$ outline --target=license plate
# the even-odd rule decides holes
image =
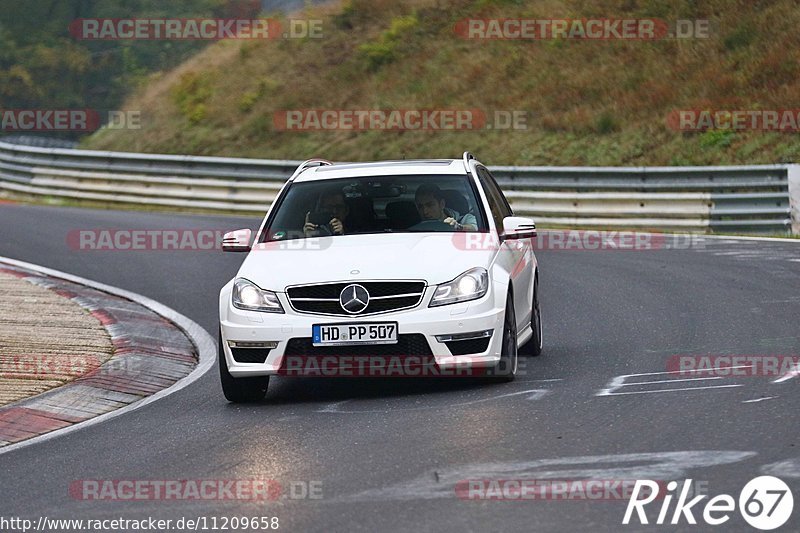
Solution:
[[[364,323],[312,325],[312,342],[314,346],[337,346],[359,344],[392,344],[397,343],[397,323],[393,322],[386,323]]]

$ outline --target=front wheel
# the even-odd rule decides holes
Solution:
[[[218,346],[218,360],[221,384],[225,398],[230,402],[239,403],[248,403],[257,402],[263,399],[266,394],[269,382],[269,376],[263,376],[236,378],[231,375],[228,369],[223,346],[221,332],[218,337],[219,341]]]
[[[539,299],[538,284],[538,276],[534,282],[533,293],[531,326],[533,334],[531,338],[525,345],[523,349],[525,355],[534,356],[538,356],[542,353],[543,345],[543,332],[541,311]]]
[[[515,314],[513,302],[513,294],[509,292],[507,300],[504,318],[503,336],[501,346],[501,356],[496,366],[490,369],[487,374],[493,381],[510,382],[514,380],[516,376],[518,363],[517,331]]]

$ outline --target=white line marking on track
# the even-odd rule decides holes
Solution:
[[[787,478],[800,479],[800,457],[790,459],[772,463],[762,466],[760,470],[762,473],[782,478]]]
[[[770,397],[765,397],[742,401],[741,403],[755,403],[767,400],[774,399],[778,398],[778,396],[772,396]]]
[[[682,375],[703,372],[708,372],[708,369],[691,369],[674,371],[641,373],[617,376],[611,379],[607,386],[594,395],[597,396],[606,396],[640,394],[697,390],[741,387],[741,384],[718,385],[711,385],[699,387],[685,387],[670,389],[661,389],[640,391],[620,392],[615,392],[620,388],[628,386],[644,386],[654,384],[660,384],[678,382],[724,379],[720,376],[709,376],[705,377],[647,381],[639,381],[631,382],[626,379],[645,376]],[[752,365],[740,365],[736,366],[725,367],[726,369],[747,368],[751,368]]]
[[[793,369],[789,371],[779,378],[773,381],[772,384],[778,383],[782,383],[796,377],[800,374],[800,367],[796,364],[793,365]]]
[[[644,384],[648,385],[655,384],[671,383],[680,382],[695,381],[702,380],[706,380],[723,379],[719,376],[714,376],[712,377],[689,378],[679,379],[675,379],[661,380],[641,382],[629,382],[624,385],[631,385]]]
[[[696,390],[715,389],[726,388],[741,387],[744,385],[738,384],[732,384],[730,385],[721,385],[698,387],[694,387],[671,389],[660,389],[644,391],[614,392],[606,394],[598,394],[595,396],[613,396],[622,395],[645,394],[653,393],[676,392],[691,390]]]
[[[436,476],[429,471],[411,478],[391,484],[382,483],[380,487],[370,488],[354,494],[336,497],[338,501],[355,501],[373,504],[377,501],[391,501],[445,499],[451,500],[457,496],[456,487],[467,480],[483,479],[566,480],[591,480],[680,479],[688,476],[696,469],[734,464],[757,456],[756,452],[748,451],[704,450],[694,451],[639,453],[566,457],[517,461],[444,465],[436,470]]]

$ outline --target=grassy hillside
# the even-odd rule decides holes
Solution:
[[[666,117],[675,109],[800,109],[800,12],[794,0],[676,0],[668,3],[657,0],[417,0],[400,3],[393,0],[354,0],[306,11],[300,16],[323,19],[323,39],[223,42],[211,46],[173,71],[157,74],[124,107],[143,111],[142,131],[99,131],[83,144],[94,149],[301,159],[318,155],[339,160],[456,156],[468,148],[489,164],[553,165],[669,165],[765,163],[800,161],[800,133],[710,131],[686,134],[667,128]],[[612,18],[711,19],[710,39],[643,41],[500,41],[464,40],[453,33],[454,22],[468,17],[539,18]],[[273,114],[276,110],[307,109],[451,109],[524,110],[530,114],[526,131],[416,132],[367,131],[283,132],[274,129]]]

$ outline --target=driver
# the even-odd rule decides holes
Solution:
[[[446,207],[445,199],[439,187],[435,184],[424,184],[418,187],[415,196],[415,203],[420,216],[423,221],[430,220],[438,220],[453,227],[457,231],[477,231],[477,222],[476,218],[473,214],[467,213],[462,216],[456,211]]]
[[[345,223],[349,212],[349,208],[341,191],[335,190],[322,193],[317,205],[317,210],[329,213],[333,216],[328,223],[329,228],[333,235],[343,235],[345,232]],[[320,236],[320,225],[310,222],[311,211],[306,214],[303,230],[307,238],[308,237]]]

